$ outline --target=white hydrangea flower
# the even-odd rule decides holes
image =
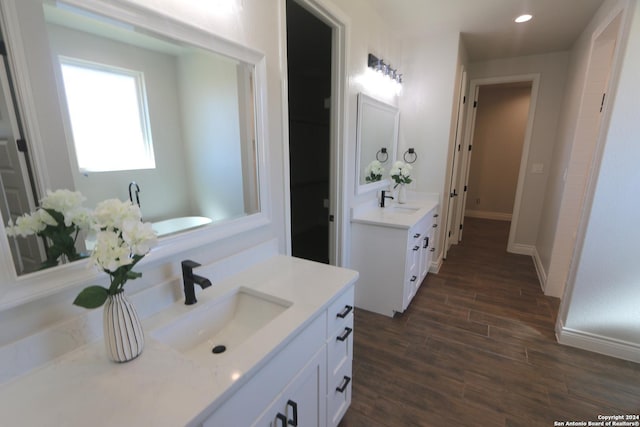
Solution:
[[[152,227],[152,224],[148,222],[144,223],[137,221],[128,220],[123,222],[121,230],[123,239],[130,247],[132,255],[146,255],[157,242],[157,236]]]
[[[96,228],[103,229],[107,228],[110,229],[118,228],[126,221],[140,221],[142,216],[139,207],[133,204],[129,201],[124,202],[117,199],[109,199],[99,203],[94,210],[94,225]]]
[[[381,163],[377,160],[373,160],[373,161],[369,163],[365,169],[365,174],[367,178],[367,181],[379,181],[384,173],[384,168]]]
[[[95,265],[106,271],[113,272],[122,266],[131,264],[133,261],[129,254],[131,254],[129,246],[120,238],[119,233],[108,230],[97,233],[96,239],[96,243],[91,255],[91,259]]]
[[[66,213],[79,208],[86,199],[80,192],[75,192],[64,189],[53,191],[47,190],[46,195],[41,201],[41,206],[46,209],[53,209],[65,215],[66,218]]]
[[[390,175],[394,180],[398,184],[407,184],[411,183],[410,175],[412,169],[413,169],[411,165],[401,161],[396,161],[393,165],[390,171]]]

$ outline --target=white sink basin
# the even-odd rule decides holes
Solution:
[[[169,324],[151,332],[151,336],[181,352],[205,360],[213,360],[222,356],[230,354],[241,344],[256,333],[270,321],[286,310],[293,303],[246,288],[240,287],[229,294],[200,306],[196,305],[193,309],[182,315]]]
[[[404,206],[400,206],[396,205],[397,206],[390,206],[383,208],[383,211],[388,213],[399,214],[412,214],[419,210],[419,208],[413,207]]]

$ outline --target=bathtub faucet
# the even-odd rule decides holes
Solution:
[[[129,185],[129,198],[132,204],[134,203],[138,205],[140,208],[139,192],[141,191],[139,186],[135,181],[131,181]],[[133,197],[133,196],[135,193],[135,203]]]

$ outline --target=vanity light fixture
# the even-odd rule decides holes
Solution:
[[[513,20],[517,23],[522,23],[530,21],[533,17],[532,15],[528,14],[523,14],[519,16]]]
[[[391,81],[399,86],[401,86],[403,80],[402,75],[397,69],[391,68],[390,64],[386,63],[381,59],[370,53],[368,55],[368,67],[380,73],[390,79]]]

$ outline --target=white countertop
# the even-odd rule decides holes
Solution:
[[[409,199],[407,203],[401,204],[394,202],[388,202],[383,209],[377,205],[363,207],[353,210],[352,222],[379,226],[408,229],[416,224],[438,205],[437,199]]]
[[[170,321],[174,314],[191,309],[180,302],[143,321],[145,332],[145,349],[138,359],[122,364],[113,363],[107,359],[102,340],[82,347],[55,360],[28,374],[0,386],[1,425],[22,426],[170,426],[187,425],[201,413],[210,413],[238,389],[310,321],[333,301],[343,289],[356,281],[358,272],[284,256],[276,256],[219,282],[198,294],[198,304],[204,304],[240,286],[266,293],[293,303],[289,308],[262,328],[256,335],[243,343],[230,357],[206,367],[151,337],[149,331]]]

